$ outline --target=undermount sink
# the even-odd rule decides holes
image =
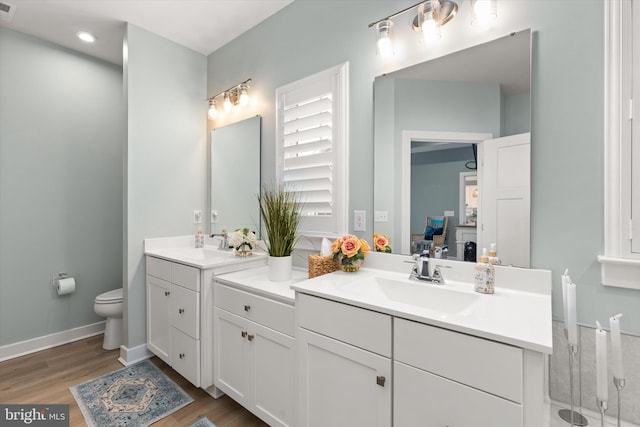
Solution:
[[[171,255],[178,257],[191,259],[196,260],[205,260],[213,258],[225,258],[229,257],[233,255],[233,251],[227,251],[214,248],[210,247],[198,248],[192,247],[190,248],[177,248],[171,251]]]
[[[434,311],[445,313],[459,313],[470,307],[478,298],[477,294],[458,291],[446,288],[446,285],[439,285],[428,283],[412,282],[408,280],[397,280],[380,277],[375,277],[375,284],[385,297],[392,301],[407,304]]]

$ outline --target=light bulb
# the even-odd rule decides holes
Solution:
[[[384,58],[388,58],[394,55],[393,44],[391,38],[391,28],[393,24],[391,20],[386,20],[378,23],[377,26],[378,32],[377,37],[377,50],[379,55]]]
[[[426,42],[433,42],[439,40],[441,37],[440,10],[440,5],[439,1],[429,1],[420,6],[421,22],[420,29],[423,33],[423,37]]]
[[[432,19],[428,19],[423,22],[422,29],[423,36],[425,41],[429,42],[438,41],[441,37],[440,24]]]
[[[242,84],[240,88],[239,104],[242,106],[246,106],[249,102],[249,96],[248,94],[246,85]]]
[[[212,120],[217,118],[217,111],[215,103],[215,100],[211,99],[210,101],[209,99],[209,104],[208,115],[211,120],[212,118]]]
[[[477,25],[482,27],[486,27],[490,26],[492,22],[496,20],[497,16],[496,0],[475,0],[473,5],[472,16],[472,24]]]
[[[223,107],[225,111],[226,112],[230,112],[232,108],[232,104],[230,98],[229,92],[225,92],[224,97]]]

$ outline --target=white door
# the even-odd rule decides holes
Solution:
[[[214,312],[214,319],[215,329],[214,333],[215,345],[214,385],[238,402],[245,406],[249,404],[249,397],[251,380],[248,368],[249,352],[250,351],[247,326],[249,321],[215,307]]]
[[[285,427],[294,425],[294,406],[295,400],[294,387],[295,351],[295,340],[291,337],[252,322],[250,326],[252,353],[250,371],[254,372],[253,397],[253,406],[252,411],[271,426]]]
[[[486,141],[482,142],[482,162],[479,186],[479,222],[478,254],[484,248],[489,249],[490,243],[496,243],[499,257],[504,265],[510,265],[530,268],[530,132]]]
[[[347,426],[352,427],[389,427],[391,423],[391,363],[390,359],[306,330],[299,327],[297,337],[299,372],[298,405],[299,413],[298,422],[301,427]]]
[[[147,282],[146,286],[147,296],[147,348],[165,362],[171,364],[170,349],[170,334],[171,330],[170,305],[170,299],[171,283],[152,276],[147,276]]]

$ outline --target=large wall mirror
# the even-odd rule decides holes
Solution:
[[[394,253],[408,254],[420,247],[415,244],[418,240],[424,240],[427,218],[439,220],[446,216],[445,240],[449,258],[474,261],[482,248],[496,242],[502,263],[529,268],[530,258],[530,179],[531,31],[525,30],[445,56],[377,77],[374,83],[375,132],[374,231],[389,235]]]
[[[210,139],[211,143],[210,182],[211,233],[220,233],[224,227],[229,232],[239,228],[248,228],[260,236],[260,217],[257,196],[260,191],[260,176],[261,116],[256,116],[251,118],[212,130]]]

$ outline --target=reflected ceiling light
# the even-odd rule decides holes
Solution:
[[[80,31],[76,33],[77,37],[84,42],[89,43],[93,43],[96,41],[96,37],[92,34],[88,32],[84,31]]]
[[[472,16],[472,20],[471,22],[473,26],[488,27],[497,19],[497,0],[471,0]]]
[[[222,102],[223,110],[226,112],[234,111],[249,104],[250,99],[249,92],[249,84],[253,79],[247,79],[246,81],[239,83],[228,89],[220,92],[208,99],[208,117],[213,120],[218,117],[218,112],[217,107],[219,104],[215,99],[219,97],[223,98]]]

